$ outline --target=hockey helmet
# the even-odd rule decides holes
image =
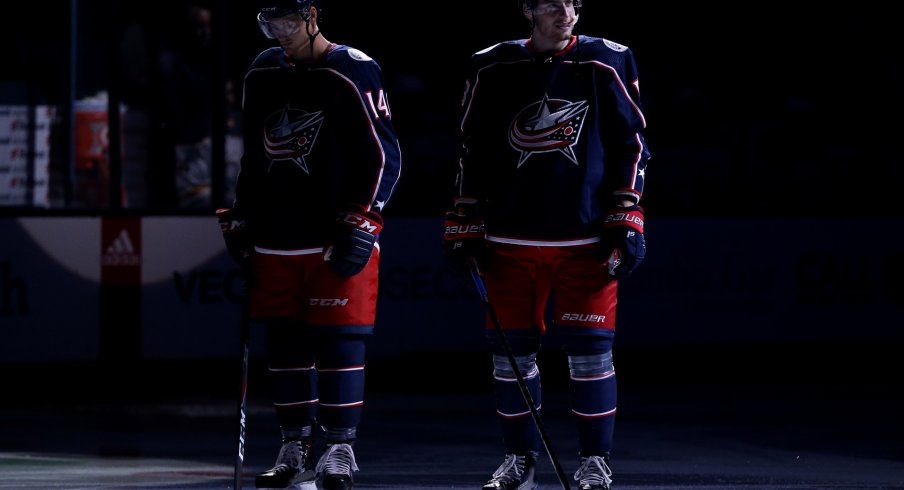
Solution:
[[[295,32],[287,32],[278,25],[270,22],[270,20],[286,16],[293,13],[298,13],[306,23],[310,20],[310,12],[309,8],[313,5],[314,7],[319,8],[320,0],[265,0],[264,4],[261,9],[257,17],[258,22],[261,30],[268,39],[275,39],[283,35],[287,35]]]

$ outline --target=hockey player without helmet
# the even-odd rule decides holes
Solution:
[[[260,29],[267,38],[272,39],[276,39],[280,37],[285,37],[294,34],[298,29],[298,24],[290,22],[271,22],[271,20],[281,18],[297,12],[306,23],[310,20],[310,7],[320,8],[320,0],[270,0],[265,2],[257,17]]]

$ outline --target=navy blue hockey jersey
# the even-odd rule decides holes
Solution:
[[[503,42],[473,54],[462,103],[462,150],[458,180],[458,202],[478,201],[485,222],[488,239],[516,243],[548,242],[565,244],[569,241],[580,243],[597,239],[602,229],[601,221],[615,199],[639,202],[643,191],[645,167],[650,154],[642,133],[646,124],[641,108],[636,65],[630,48],[604,39],[579,35],[562,52],[541,56],[531,51],[529,39]]]
[[[324,246],[328,243],[338,211],[346,210],[369,210],[380,212],[389,200],[400,175],[401,155],[379,64],[359,50],[343,45],[333,45],[325,55],[307,63],[295,62],[287,58],[281,46],[265,50],[253,62],[245,75],[242,100],[243,112],[244,151],[237,183],[235,207],[245,213],[256,246],[275,249],[298,249]]]

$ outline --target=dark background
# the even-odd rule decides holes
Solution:
[[[608,38],[631,47],[637,59],[651,151],[645,200],[648,217],[691,216],[735,217],[756,216],[796,216],[819,217],[899,216],[897,193],[902,173],[897,145],[901,105],[901,58],[895,47],[896,15],[864,3],[848,3],[835,8],[756,3],[715,8],[684,4],[621,3],[586,0],[579,32]],[[514,0],[470,2],[373,2],[324,0],[322,31],[327,39],[362,49],[382,64],[403,153],[404,170],[396,196],[386,212],[407,215],[437,214],[447,205],[446,195],[455,167],[457,109],[463,86],[463,66],[470,54],[495,42],[528,36],[528,27]],[[153,104],[154,60],[161,50],[178,42],[184,2],[116,2],[88,0],[78,2],[78,97],[104,88],[114,79],[120,84],[123,101],[136,109]],[[0,97],[63,104],[69,92],[70,3],[42,4],[38,11],[28,1],[6,5],[0,43],[7,51],[0,83]],[[258,52],[272,44],[259,33],[255,19],[260,2],[207,1],[214,12],[214,32],[222,75],[240,87],[243,71]]]
[[[898,16],[864,2],[817,8],[764,2],[717,7],[688,4],[619,3],[585,0],[579,31],[629,45],[636,55],[651,152],[644,197],[652,253],[624,289],[628,324],[654,316],[658,321],[626,330],[621,338],[627,374],[649,368],[656,379],[746,373],[753,382],[767,379],[878,380],[901,385],[893,361],[900,351],[901,274],[904,254],[897,243],[902,175],[900,152],[902,57],[897,49]],[[458,107],[463,87],[464,66],[470,54],[498,42],[530,34],[515,0],[464,2],[376,2],[323,0],[323,35],[330,41],[355,46],[375,58],[383,68],[403,157],[403,173],[386,217],[442,217],[456,165]],[[0,102],[66,104],[70,93],[70,31],[74,20],[78,25],[77,99],[117,82],[126,105],[152,111],[157,88],[154,61],[163,49],[179,44],[184,2],[120,2],[79,0],[77,16],[70,16],[70,2],[5,5],[0,40],[5,53],[0,78]],[[258,2],[213,2],[216,55],[223,76],[239,87],[245,69],[258,52],[272,45],[257,29]],[[390,385],[411,361],[408,357],[386,377]],[[890,311],[892,322],[878,317]]]

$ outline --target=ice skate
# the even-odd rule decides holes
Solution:
[[[611,476],[612,472],[608,465],[608,457],[600,456],[581,457],[581,465],[574,475],[574,479],[578,482],[578,490],[609,490],[612,482]]]
[[[328,444],[326,450],[317,464],[316,472],[321,481],[323,490],[348,490],[353,488],[353,472],[359,469],[356,463],[353,451],[350,444],[342,443],[337,444]]]
[[[504,461],[493,474],[492,478],[482,486],[482,490],[533,490],[537,489],[537,484],[535,478],[536,454],[532,453],[528,453],[524,455],[507,454]]]
[[[315,475],[312,466],[312,446],[310,442],[296,440],[283,443],[274,467],[256,476],[255,485],[258,490],[282,490],[286,489],[297,490],[316,490]]]

